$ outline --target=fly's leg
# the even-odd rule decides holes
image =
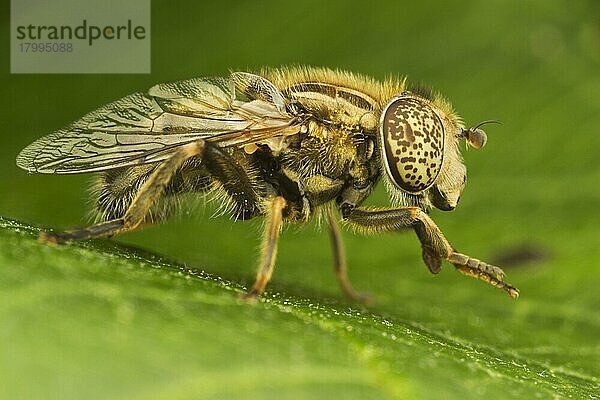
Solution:
[[[198,140],[182,146],[169,158],[157,166],[148,178],[139,189],[123,217],[93,225],[88,227],[59,233],[47,232],[42,232],[39,237],[40,241],[48,243],[62,243],[69,240],[77,240],[103,237],[134,230],[143,222],[152,206],[162,194],[172,178],[185,161],[195,156],[202,157],[206,146],[204,140]]]
[[[456,267],[458,271],[468,276],[474,277],[484,281],[498,288],[505,290],[509,296],[515,299],[519,297],[519,290],[504,281],[505,275],[503,271],[498,267],[486,263],[458,252],[454,252],[448,257],[448,261]]]
[[[262,213],[261,206],[265,197],[268,197],[265,189],[259,178],[252,171],[256,171],[256,167],[245,158],[237,157],[224,151],[217,146],[209,146],[206,150],[204,157],[206,167],[212,177],[220,183],[220,187],[232,201],[233,209],[231,210],[234,218],[243,220],[250,219]]]
[[[336,220],[336,216],[332,210],[328,210],[327,214],[327,218],[334,259],[334,268],[336,276],[342,291],[348,298],[368,305],[372,303],[372,297],[367,294],[357,292],[353,287],[348,277],[346,263],[345,250],[340,229]]]
[[[43,243],[54,244],[61,244],[70,240],[80,240],[92,238],[96,238],[110,236],[123,231],[124,223],[123,218],[120,218],[96,224],[83,228],[76,229],[58,233],[54,232],[41,232],[38,237],[38,240]]]
[[[248,293],[241,295],[243,299],[252,301],[258,297],[264,290],[271,277],[272,273],[274,269],[277,252],[277,245],[281,230],[283,219],[283,211],[287,204],[285,199],[281,196],[277,196],[270,200],[267,209],[266,223],[263,238],[259,268],[254,285]]]
[[[498,267],[480,261],[455,251],[434,222],[424,211],[417,207],[402,207],[397,209],[369,210],[360,208],[348,209],[342,209],[343,216],[362,231],[367,232],[394,231],[409,227],[414,229],[421,242],[423,251],[423,259],[432,273],[438,273],[441,267],[441,259],[445,259],[454,265],[459,272],[482,280],[505,291],[513,298],[517,298],[519,293],[517,289],[504,281],[504,272]]]

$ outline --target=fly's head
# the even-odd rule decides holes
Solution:
[[[475,127],[466,129],[461,120],[454,112],[449,104],[439,97],[431,99],[408,92],[404,92],[389,101],[382,110],[379,127],[379,139],[381,159],[383,166],[386,185],[391,196],[398,204],[425,207],[432,206],[445,211],[453,210],[456,206],[466,182],[466,170],[459,148],[459,141],[464,138],[472,148],[482,148],[486,142],[486,134],[480,127],[483,123]]]

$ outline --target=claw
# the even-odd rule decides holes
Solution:
[[[364,293],[356,291],[350,283],[346,275],[339,276],[338,274],[338,278],[342,291],[347,298],[351,300],[362,304],[365,306],[372,306],[374,303],[374,297],[368,293]]]
[[[367,307],[373,306],[375,302],[374,298],[371,294],[367,293],[353,292],[352,294],[348,293],[345,293],[350,299],[359,303]]]
[[[250,291],[245,293],[241,293],[238,297],[248,303],[253,304],[257,302],[258,298],[258,293],[253,290]]]
[[[41,231],[38,236],[38,240],[39,242],[51,245],[56,245],[64,243],[64,241],[58,234],[51,232],[49,232]]]

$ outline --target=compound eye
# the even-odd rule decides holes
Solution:
[[[389,102],[382,114],[380,126],[380,135],[382,146],[382,158],[388,175],[392,182],[400,189],[410,193],[418,193],[430,187],[435,181],[441,170],[445,137],[443,125],[439,117],[425,100],[409,95],[402,95]]]

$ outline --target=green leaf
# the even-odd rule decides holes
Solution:
[[[516,304],[493,290],[478,302],[457,294],[459,287],[445,287],[452,302],[423,295],[429,284],[416,283],[413,305],[404,298],[366,311],[332,298],[290,295],[284,290],[269,293],[254,306],[237,299],[243,288],[236,283],[109,240],[50,247],[36,241],[37,229],[4,218],[0,222],[0,332],[2,343],[0,398],[90,399],[109,398],[146,399],[235,398],[247,399],[292,398],[506,398],[562,397],[591,398],[598,395],[598,348],[588,335],[597,335],[600,320],[593,311],[555,303],[532,301],[529,289]],[[584,337],[588,343],[580,340],[582,326],[592,327]]]
[[[4,219],[0,226],[0,399],[121,399],[250,398],[465,399],[598,398],[600,390],[600,245],[600,186],[598,119],[600,112],[600,38],[598,1],[534,1],[383,2],[306,0],[301,2],[152,2],[152,74],[123,75],[79,74],[0,74],[0,133],[0,215],[48,228],[63,229],[83,224],[86,176],[28,175],[15,166],[15,157],[23,147],[108,102],[159,83],[200,76],[225,76],[229,70],[251,70],[298,63],[350,70],[380,79],[395,74],[431,86],[447,97],[469,126],[487,119],[501,120],[502,126],[485,126],[489,141],[484,149],[463,151],[470,178],[458,208],[451,213],[430,213],[454,247],[467,254],[501,266],[522,295],[517,302],[479,281],[463,277],[445,262],[441,273],[432,277],[421,262],[418,242],[412,233],[362,237],[344,233],[350,277],[356,289],[373,294],[377,303],[368,310],[344,300],[333,277],[327,234],[318,230],[287,228],[281,240],[277,266],[265,297],[256,305],[241,303],[236,297],[253,279],[261,222],[233,223],[223,218],[207,218],[214,209],[210,203],[203,219],[190,219],[200,207],[165,225],[109,240],[50,247],[36,242],[37,228]],[[390,205],[381,187],[370,196],[371,204]],[[12,30],[8,16],[0,24],[6,34]]]

